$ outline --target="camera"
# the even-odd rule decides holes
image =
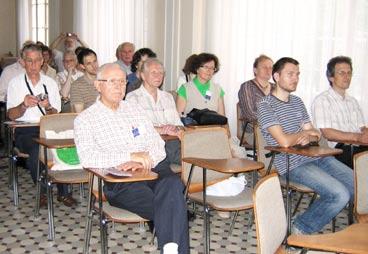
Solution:
[[[43,93],[39,94],[36,96],[38,100],[38,101],[42,101],[46,99],[48,99],[48,95]]]
[[[70,37],[72,36],[72,33],[67,33],[67,36]]]

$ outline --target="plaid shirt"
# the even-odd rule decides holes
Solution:
[[[93,105],[82,112],[76,119],[74,123],[75,137],[75,141],[79,157],[83,167],[99,168],[114,167],[130,160],[130,154],[136,152],[148,152],[153,160],[155,166],[166,157],[164,146],[164,142],[154,128],[151,122],[147,117],[139,105],[125,101],[121,102],[118,109],[114,111],[105,106],[99,99]]]

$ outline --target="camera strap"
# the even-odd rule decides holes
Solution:
[[[34,95],[31,89],[28,81],[27,80],[26,73],[25,76],[25,81],[28,89],[30,93],[30,94],[34,96]],[[42,109],[38,103],[37,106],[38,108],[42,114],[43,115],[45,115],[45,113]],[[45,94],[48,94],[48,92],[44,83],[43,85],[45,92]]]

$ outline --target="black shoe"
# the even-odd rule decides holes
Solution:
[[[194,221],[196,217],[196,214],[192,211],[187,211],[187,215],[188,221]]]
[[[154,222],[152,221],[148,221],[147,224],[149,228],[149,230],[152,234],[153,233],[154,227]]]

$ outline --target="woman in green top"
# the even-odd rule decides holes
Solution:
[[[178,90],[178,94],[176,102],[178,113],[186,116],[193,108],[202,109],[207,108],[215,111],[222,115],[225,115],[224,99],[223,101],[224,92],[220,86],[212,82],[211,80],[214,74],[219,71],[219,62],[217,57],[213,54],[205,53],[201,53],[193,60],[192,71],[197,76],[191,81],[182,85]]]

